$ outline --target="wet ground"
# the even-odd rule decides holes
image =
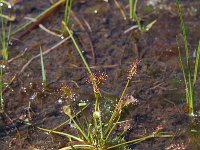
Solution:
[[[75,33],[75,37],[86,59],[94,72],[105,72],[108,76],[107,80],[101,87],[102,94],[107,101],[113,101],[121,95],[127,79],[127,71],[129,67],[137,58],[141,60],[137,73],[133,78],[127,92],[128,95],[132,95],[139,100],[138,105],[126,108],[123,115],[124,119],[130,119],[131,127],[125,137],[128,140],[143,136],[147,133],[152,133],[157,126],[162,125],[165,131],[176,136],[172,138],[162,138],[144,141],[135,145],[130,145],[130,148],[136,150],[163,150],[165,149],[176,150],[176,147],[180,146],[196,150],[200,149],[198,144],[199,140],[199,135],[190,135],[189,129],[197,128],[199,123],[198,119],[193,119],[192,122],[182,108],[185,104],[184,84],[182,72],[179,64],[178,53],[176,42],[176,36],[181,38],[179,17],[176,8],[175,2],[165,0],[151,1],[143,1],[138,4],[138,16],[142,17],[142,23],[145,25],[156,19],[156,24],[147,32],[141,33],[137,28],[124,33],[136,23],[129,21],[129,10],[128,1],[119,2],[127,17],[125,21],[115,2],[111,0],[109,2],[101,1],[75,1],[73,7],[73,13],[70,19],[70,26],[74,28]],[[5,113],[1,114],[0,121],[0,149],[31,149],[35,148],[42,149],[58,149],[65,145],[68,141],[65,137],[40,131],[31,126],[23,124],[20,120],[26,119],[36,126],[52,129],[69,118],[62,111],[62,106],[69,104],[73,105],[76,112],[77,104],[81,101],[92,102],[94,99],[91,86],[86,82],[87,72],[71,40],[68,40],[51,51],[44,56],[44,60],[47,77],[47,87],[43,89],[40,60],[40,57],[36,57],[40,52],[40,45],[44,51],[48,50],[63,39],[56,37],[38,28],[36,28],[25,34],[29,27],[13,35],[11,38],[12,45],[9,46],[9,60],[4,70],[4,83],[12,82],[9,88],[5,88],[3,95],[5,106]],[[181,2],[181,5],[188,35],[189,47],[192,55],[197,46],[200,35],[200,2],[198,0]],[[23,0],[15,6],[16,19],[12,24],[12,31],[16,30],[20,26],[28,21],[23,17],[34,17],[49,7],[51,4],[49,0],[38,1],[40,0],[31,1]],[[57,32],[61,29],[61,23],[64,13],[64,7],[61,7],[41,23],[47,28],[52,31]],[[77,95],[74,97],[63,98],[63,94],[60,90],[63,86],[70,87],[72,93]],[[67,124],[59,131],[72,132]],[[200,90],[199,78],[195,89]],[[199,100],[197,92],[196,100]],[[32,61],[27,65],[30,60]]]

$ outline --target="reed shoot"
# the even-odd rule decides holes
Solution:
[[[181,25],[181,29],[183,36],[184,45],[186,58],[186,63],[184,63],[182,53],[181,55],[181,50],[179,45],[178,38],[177,39],[177,43],[179,55],[179,58],[183,74],[184,78],[185,85],[186,91],[186,96],[187,104],[189,108],[189,114],[190,116],[194,116],[194,112],[195,98],[195,86],[198,70],[199,61],[200,47],[200,43],[199,41],[198,47],[196,53],[194,69],[193,75],[192,73],[191,64],[191,60],[190,60],[188,44],[187,39],[186,31],[183,19],[182,12],[180,7],[179,2],[180,1],[176,0],[176,3],[179,15]]]

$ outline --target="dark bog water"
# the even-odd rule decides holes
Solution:
[[[125,21],[119,9],[113,1],[94,1],[84,0],[82,1],[75,1],[73,7],[73,13],[70,20],[70,26],[74,26],[75,37],[87,61],[94,72],[106,72],[108,77],[105,83],[100,87],[103,97],[101,103],[101,107],[104,111],[105,119],[113,109],[116,99],[120,97],[127,79],[127,71],[130,65],[138,58],[142,61],[138,67],[138,72],[133,78],[126,94],[134,96],[140,102],[136,105],[131,105],[125,109],[122,115],[123,119],[129,119],[131,124],[130,128],[126,134],[125,139],[130,140],[135,138],[144,136],[151,133],[160,125],[164,126],[164,131],[177,136],[170,138],[157,138],[139,143],[136,145],[130,145],[130,149],[141,150],[175,150],[179,147],[197,150],[199,149],[199,117],[190,120],[182,108],[185,104],[185,90],[182,72],[179,64],[178,53],[176,42],[176,35],[181,38],[179,17],[176,8],[175,2],[165,0],[157,1],[150,0],[146,1],[141,1],[138,5],[138,15],[142,17],[142,22],[145,26],[150,22],[156,19],[156,24],[147,32],[141,33],[136,29],[124,33],[128,29],[136,24],[128,19],[129,10],[128,1],[119,2],[128,18]],[[78,102],[84,102],[89,103],[95,102],[91,85],[86,82],[87,76],[87,71],[82,61],[71,40],[65,42],[44,56],[44,61],[47,78],[47,87],[44,89],[41,83],[42,79],[40,61],[40,57],[35,58],[27,66],[27,62],[40,53],[40,47],[42,44],[43,51],[47,50],[63,39],[49,34],[37,27],[30,32],[24,35],[29,27],[11,37],[12,45],[9,46],[9,61],[4,70],[3,82],[8,83],[13,79],[12,84],[4,91],[3,96],[5,104],[5,113],[1,114],[0,121],[0,149],[31,149],[35,148],[42,149],[57,149],[65,146],[68,141],[64,136],[46,133],[35,128],[35,126],[51,129],[52,129],[65,121],[69,118],[63,113],[62,108],[65,105],[72,105],[75,112],[78,111]],[[187,1],[181,4],[188,37],[189,47],[191,51],[191,55],[197,47],[198,42],[200,38],[200,22],[199,18],[200,6],[200,2],[197,0],[191,2]],[[49,0],[24,1],[17,4],[15,8],[16,19],[12,24],[12,29],[14,30],[27,21],[24,17],[34,17],[46,9],[51,5]],[[47,28],[52,31],[59,33],[64,13],[64,7],[61,7],[41,23]],[[64,86],[70,88],[69,94],[75,94],[74,97],[63,97],[63,93],[59,90]],[[73,133],[73,131],[68,124],[58,130],[69,133]],[[27,126],[19,120],[26,120],[30,121],[34,126]],[[88,117],[92,113],[93,107],[89,107],[86,112]],[[200,90],[199,79],[197,80],[196,91]],[[197,111],[199,106],[199,93],[197,92]],[[148,6],[150,3],[156,6]],[[183,48],[183,42],[180,47]]]

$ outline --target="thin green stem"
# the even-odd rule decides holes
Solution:
[[[42,81],[44,85],[45,87],[46,85],[46,80],[47,82],[46,77],[46,73],[44,65],[44,62],[42,49],[40,46],[40,54],[41,58],[40,56],[41,60],[41,64],[42,76]]]
[[[114,111],[109,120],[107,128],[106,128],[105,132],[104,136],[105,135],[109,132],[110,128],[115,120],[116,115],[116,111]],[[128,80],[121,95],[119,101],[123,98],[128,87],[130,83],[130,82],[129,78]]]
[[[70,15],[72,4],[73,0],[66,0],[65,4],[66,3],[64,18],[65,24],[68,26]]]
[[[52,132],[54,130],[56,130],[61,127],[70,122],[70,119],[68,119],[68,120],[59,125],[53,129],[52,128]],[[88,104],[77,113],[71,117],[74,118],[80,114],[82,113],[82,111],[86,109],[90,104],[91,103]]]
[[[70,134],[68,134],[66,133],[53,130],[43,128],[39,127],[36,126],[37,129],[51,133],[53,133],[66,136],[67,138],[76,140],[82,142],[83,142],[83,140],[77,137]],[[26,123],[28,125],[32,125],[28,122],[23,122]]]
[[[185,27],[183,20],[182,12],[180,7],[179,2],[180,1],[176,0],[176,3],[180,19],[181,25],[181,29],[183,36],[185,50],[186,56],[186,61],[187,71],[187,75],[186,79],[188,86],[186,93],[187,98],[188,98],[189,109],[189,113],[192,117],[194,114],[194,84],[193,86],[194,81],[192,81],[191,70],[190,61],[189,50],[188,45],[186,32]]]
[[[130,144],[133,143],[131,144],[136,144],[143,141],[154,138],[170,138],[174,136],[172,135],[164,135],[160,134],[156,135],[154,134],[153,134],[140,138],[136,139],[121,143],[113,146],[107,147],[107,149],[111,149],[119,147],[125,145]]]
[[[66,23],[65,25],[66,29],[69,34],[69,35],[73,42],[76,48],[76,49],[78,52],[83,62],[86,67],[86,68],[91,75],[92,73],[92,72],[89,66],[82,53],[75,40],[71,32],[67,26],[66,27]]]
[[[79,132],[80,132],[87,142],[89,140],[86,133],[83,131],[73,118],[72,116],[69,116],[72,121],[73,121],[74,125]]]
[[[198,70],[199,66],[199,62],[200,48],[200,40],[198,46],[196,53],[195,65],[194,74],[193,83],[193,85],[194,87],[196,82]]]
[[[108,133],[106,137],[106,140],[104,141],[107,141],[110,135],[115,128],[120,118],[120,114],[117,120],[113,125],[109,132]]]
[[[130,14],[130,18],[132,21],[133,17],[133,0],[129,0],[130,13],[129,16]]]
[[[130,83],[130,82],[129,78],[128,80],[121,95],[120,100],[124,97],[126,91]]]
[[[85,144],[79,144],[81,145],[76,144],[72,146],[68,146],[60,149],[58,150],[70,150],[77,149],[75,150],[80,149],[84,150],[83,149],[95,150],[95,147],[91,145]]]
[[[86,67],[87,70],[91,76],[92,83],[93,87],[93,91],[96,99],[95,106],[95,111],[99,111],[99,104],[98,99],[99,101],[99,94],[101,93],[97,93],[96,89],[94,88],[98,88],[94,77],[90,68],[81,51],[74,38],[71,32],[67,26],[65,24],[65,27],[76,48],[76,49],[78,52],[83,62]],[[97,133],[97,125],[98,127],[97,121],[98,120],[94,119],[95,132]],[[101,124],[100,126],[102,126]]]
[[[0,69],[0,100],[1,108],[0,106],[1,110],[0,108],[0,113],[4,112],[4,108],[3,95],[3,68],[1,64]]]
[[[189,100],[188,93],[189,95],[188,91],[189,93],[188,88],[188,83],[187,79],[184,65],[183,61],[183,57],[182,57],[180,48],[178,40],[178,37],[176,37],[177,47],[178,47],[179,59],[181,66],[181,67],[183,74],[185,84],[186,90],[186,99],[188,104],[189,104]]]

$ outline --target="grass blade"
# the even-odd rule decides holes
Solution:
[[[70,15],[72,5],[72,1],[74,0],[66,0],[66,4],[64,16],[64,20],[66,25],[68,26]]]
[[[4,108],[3,95],[3,65],[1,65],[0,68],[0,113],[3,113],[4,112]]]
[[[186,58],[186,66],[185,70],[187,70],[187,74],[186,72],[184,76],[185,79],[183,79],[187,81],[185,82],[186,90],[186,94],[187,102],[189,106],[189,113],[192,117],[194,114],[194,84],[193,86],[194,81],[192,81],[191,70],[190,61],[189,50],[188,45],[186,32],[185,27],[183,20],[182,12],[179,4],[179,0],[176,0],[176,4],[178,11],[181,25],[181,29],[183,36],[185,50]],[[183,62],[181,62],[182,64],[180,65],[183,65]],[[183,69],[183,73],[184,75],[184,71]],[[180,48],[179,49],[180,51]],[[183,68],[184,70],[184,67]]]
[[[43,54],[41,46],[40,49],[40,53],[41,63],[42,77],[42,81],[45,87],[46,84],[46,80],[47,82],[46,77],[46,73],[44,65]]]
[[[193,86],[195,86],[197,76],[199,63],[200,47],[200,42],[199,40],[198,48],[196,52],[195,66],[194,73]]]

